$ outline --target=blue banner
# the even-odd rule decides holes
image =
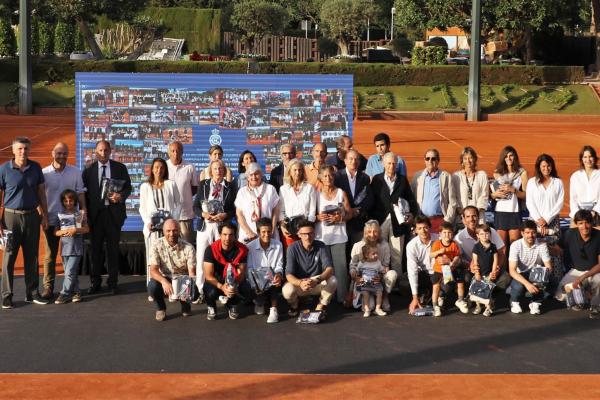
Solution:
[[[113,148],[111,158],[126,165],[132,180],[133,191],[127,202],[127,219],[123,229],[127,231],[142,231],[142,223],[139,213],[139,187],[147,177],[152,159],[159,157],[167,159],[167,144],[176,139],[184,144],[184,160],[194,164],[198,172],[207,166],[209,158],[208,151],[211,145],[220,144],[224,150],[223,161],[237,175],[239,156],[246,149],[253,151],[268,177],[271,170],[281,162],[279,148],[282,143],[294,143],[305,162],[309,160],[312,146],[315,142],[326,142],[329,152],[335,152],[335,139],[342,134],[352,135],[353,105],[353,75],[174,74],[100,73],[76,73],[76,128],[77,164],[81,170],[95,160],[95,145],[98,140],[107,139]]]

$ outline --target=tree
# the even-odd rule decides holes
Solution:
[[[369,0],[325,0],[322,5],[320,17],[323,27],[323,31],[326,36],[337,41],[340,51],[342,55],[348,55],[351,40],[358,40],[366,28],[368,20],[373,18],[378,13],[378,6]]]
[[[17,46],[16,37],[13,29],[10,22],[10,18],[3,14],[0,18],[0,56],[11,57],[15,55]]]
[[[591,0],[591,20],[590,29],[591,33],[595,35],[596,45],[596,53],[595,68],[597,72],[600,72],[600,0]]]
[[[233,6],[233,11],[230,21],[235,33],[245,42],[248,53],[253,53],[256,45],[263,38],[267,35],[281,35],[288,24],[290,20],[290,13],[282,6],[274,2],[266,0],[241,0]]]
[[[96,41],[93,32],[89,29],[89,24],[95,22],[97,16],[103,14],[115,21],[121,21],[132,20],[137,12],[145,8],[147,4],[147,0],[121,0],[117,1],[113,0],[47,0],[39,5],[46,8],[55,16],[59,19],[66,21],[74,21],[77,25],[82,33],[88,46],[96,59],[104,59],[103,55]]]
[[[55,32],[55,53],[63,55],[68,55],[74,51],[75,45],[75,36],[76,32],[75,27],[73,24],[62,21],[58,21],[56,25]]]

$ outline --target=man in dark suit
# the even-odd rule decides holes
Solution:
[[[87,189],[86,196],[86,202],[88,209],[88,222],[91,228],[92,264],[90,274],[91,284],[88,293],[93,295],[101,290],[101,276],[103,261],[103,243],[107,244],[108,274],[107,285],[113,294],[118,294],[119,250],[120,232],[126,218],[125,200],[132,193],[131,181],[126,166],[121,163],[109,159],[111,152],[111,145],[107,140],[102,140],[97,143],[95,150],[97,161],[89,165],[84,171],[82,175],[84,185]],[[102,178],[116,179],[126,181],[122,191],[109,194],[107,199],[101,199],[101,184]]]
[[[334,184],[345,192],[350,202],[352,218],[346,224],[346,228],[348,237],[347,248],[347,259],[350,259],[350,253],[352,248],[355,243],[361,240],[363,236],[364,224],[368,219],[368,215],[373,203],[373,198],[370,187],[370,179],[368,175],[358,170],[359,162],[359,153],[354,150],[350,150],[346,152],[345,161],[345,168],[336,172]]]
[[[410,233],[410,229],[413,217],[418,214],[419,208],[409,183],[406,177],[397,172],[397,158],[394,153],[388,152],[383,156],[384,172],[374,176],[371,183],[371,189],[374,197],[373,206],[369,214],[381,224],[382,237],[390,243],[391,267],[400,275],[402,272],[402,261],[406,236]],[[407,220],[403,222],[399,221],[394,210],[394,205],[397,205],[400,198],[404,199],[408,203],[410,213]]]
[[[337,170],[341,170],[345,168],[345,161],[346,154],[349,150],[353,149],[353,143],[351,138],[347,135],[341,135],[335,140],[337,152],[328,156],[326,159],[326,164],[335,166]],[[367,164],[367,160],[362,154],[358,153],[359,159],[358,171],[365,171]]]
[[[280,148],[280,154],[282,159],[282,163],[281,163],[271,171],[269,181],[268,183],[275,187],[278,194],[280,188],[284,183],[283,179],[286,166],[292,159],[296,158],[296,147],[292,144],[283,144]]]

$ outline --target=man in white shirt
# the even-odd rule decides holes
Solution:
[[[424,216],[417,216],[415,219],[415,231],[417,235],[406,245],[407,267],[407,273],[412,295],[412,300],[409,306],[408,314],[413,314],[417,308],[422,308],[431,296],[432,287],[431,276],[433,273],[433,268],[431,262],[430,252],[433,241],[437,239],[437,235],[431,233],[431,224],[428,218]]]
[[[48,228],[44,230],[46,242],[45,249],[43,285],[44,289],[41,296],[46,299],[50,300],[53,295],[56,261],[60,239],[54,234],[55,230],[60,224],[58,215],[63,209],[60,198],[61,193],[66,189],[72,189],[77,193],[79,203],[80,213],[84,214],[87,212],[85,200],[85,188],[81,176],[81,171],[77,168],[67,164],[68,152],[68,147],[65,143],[59,142],[54,147],[52,151],[53,162],[42,170],[45,181],[45,189],[48,206]]]
[[[283,280],[283,248],[281,242],[271,238],[272,232],[272,221],[268,218],[262,218],[257,221],[258,238],[251,241],[247,246],[249,251],[247,262],[247,279],[254,290],[256,296],[254,300],[255,306],[255,313],[262,316],[265,312],[264,307],[266,301],[270,302],[270,308],[267,323],[274,323],[278,322],[277,300],[281,293],[281,289]],[[255,271],[259,269],[264,270],[269,269],[273,275],[272,286],[265,291],[261,291],[257,285],[260,281],[254,279]]]
[[[198,180],[194,166],[189,163],[183,162],[182,158],[183,154],[183,144],[177,141],[172,141],[168,147],[168,152],[169,158],[167,161],[169,179],[175,182],[180,195],[181,203],[181,209],[179,217],[180,234],[183,239],[190,243],[194,243],[193,218],[194,220],[193,203],[193,196],[197,190]]]
[[[519,301],[526,289],[531,295],[531,301],[529,305],[531,315],[536,315],[540,314],[541,303],[543,298],[543,289],[530,282],[530,274],[533,268],[543,263],[543,266],[548,269],[549,275],[552,270],[552,265],[547,245],[543,242],[536,240],[537,228],[535,221],[527,220],[523,222],[521,231],[522,238],[512,243],[510,247],[509,260],[509,270],[510,274],[513,279],[510,286],[511,290],[511,312],[517,314],[522,312]]]

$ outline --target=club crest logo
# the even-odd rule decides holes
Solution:
[[[211,131],[211,134],[209,138],[209,142],[211,146],[218,145],[219,145],[222,143],[222,139],[220,135],[220,131],[216,128]]]

